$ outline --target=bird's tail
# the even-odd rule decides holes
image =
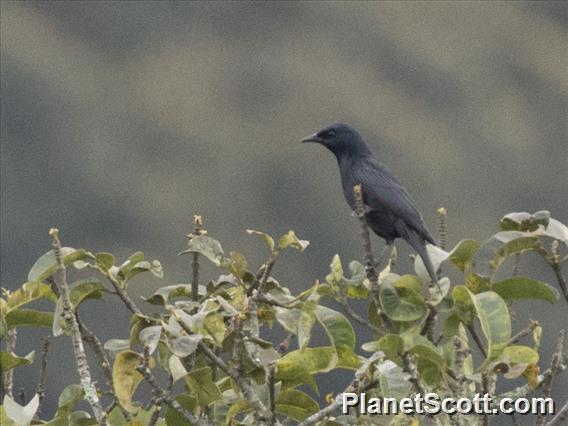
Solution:
[[[438,279],[436,270],[434,268],[427,250],[425,240],[417,233],[413,230],[408,230],[407,234],[408,238],[407,240],[409,244],[413,247],[422,259],[428,273],[432,281],[439,287]]]

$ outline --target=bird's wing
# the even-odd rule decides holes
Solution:
[[[413,200],[406,190],[394,177],[386,167],[373,158],[364,158],[364,163],[351,168],[353,181],[362,184],[363,194],[365,203],[370,209],[374,209],[382,211],[386,209],[390,210],[394,216],[404,221],[407,225],[414,229],[428,242],[435,244],[434,240],[425,225],[422,217],[417,209]]]

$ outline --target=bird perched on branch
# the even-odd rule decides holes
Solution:
[[[433,282],[438,284],[437,275],[426,249],[426,244],[435,245],[434,239],[427,229],[421,214],[417,209],[414,202],[407,191],[394,177],[389,170],[376,159],[358,132],[347,124],[337,123],[324,128],[316,133],[305,138],[301,142],[308,142],[319,143],[328,149],[336,156],[339,166],[344,195],[349,206],[355,211],[355,199],[353,187],[358,184],[362,184],[362,192],[365,209],[365,219],[368,226],[390,246],[396,238],[402,238],[410,244],[422,259]]]

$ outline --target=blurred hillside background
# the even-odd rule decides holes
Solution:
[[[227,251],[239,249],[257,266],[266,256],[264,245],[244,232],[249,227],[278,235],[292,228],[311,244],[306,253],[287,253],[274,272],[285,285],[299,291],[325,275],[335,252],[346,261],[363,257],[358,227],[343,199],[334,156],[318,146],[299,144],[301,138],[332,122],[345,121],[358,128],[378,156],[409,189],[433,233],[436,227],[436,208],[448,208],[450,247],[463,238],[486,238],[496,231],[500,217],[509,212],[549,209],[553,217],[568,223],[568,51],[566,2],[382,2],[378,3],[304,2],[17,2],[1,1],[1,284],[12,289],[22,285],[33,262],[50,248],[49,227],[58,226],[64,245],[111,252],[123,258],[139,249],[163,262],[165,280],[141,279],[129,288],[135,297],[148,296],[159,286],[189,281],[189,258],[175,255],[184,249],[194,213],[202,214],[210,235],[220,240]],[[543,364],[547,365],[559,326],[568,324],[566,303],[518,303],[516,331],[527,324],[528,317],[541,320],[545,331]],[[128,312],[115,300],[85,304],[85,320],[103,338],[126,338]],[[68,339],[59,338],[49,358],[48,383],[58,391],[47,394],[47,409],[52,408],[68,374],[75,374]],[[520,271],[555,284],[554,276],[537,258],[528,258]],[[37,365],[17,370],[15,388],[34,392]],[[23,354],[36,347],[43,332],[21,332],[17,352]],[[410,271],[405,244],[398,242],[402,271]],[[567,385],[556,382],[555,393],[562,400],[568,396]],[[338,390],[337,384],[323,380],[322,394]],[[207,267],[209,279],[218,272]],[[375,239],[377,253],[384,243]]]

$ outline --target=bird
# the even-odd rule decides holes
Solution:
[[[361,184],[362,193],[365,210],[364,214],[365,222],[374,233],[385,240],[387,245],[392,246],[396,238],[403,238],[420,256],[433,283],[438,284],[437,274],[426,248],[427,244],[437,245],[425,224],[424,220],[415,203],[408,192],[385,165],[379,162],[361,136],[352,126],[342,123],[334,123],[301,140],[305,143],[316,143],[322,145],[334,154],[338,162],[343,190],[346,201],[354,212],[356,208],[354,189],[355,185]]]

